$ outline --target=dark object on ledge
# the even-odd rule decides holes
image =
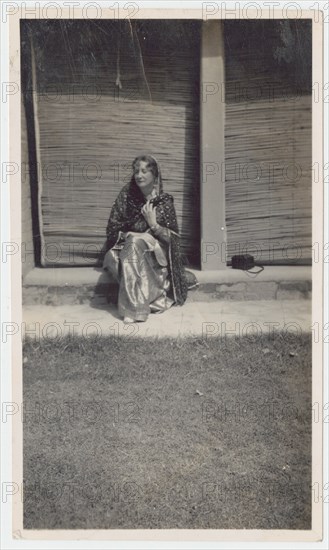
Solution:
[[[256,267],[255,261],[253,256],[249,254],[244,254],[242,255],[236,255],[232,257],[232,268],[235,269],[239,269],[243,270],[248,271],[253,268]],[[264,270],[264,266],[256,266],[259,267],[259,271],[256,272],[252,272],[255,274],[259,273]]]

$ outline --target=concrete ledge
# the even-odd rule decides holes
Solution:
[[[228,267],[224,270],[212,271],[202,271],[191,269],[188,270],[196,275],[200,285],[211,283],[222,284],[230,284],[240,282],[255,281],[259,282],[306,281],[312,281],[312,266],[267,266],[261,273],[256,276],[247,272]],[[69,267],[67,268],[35,268],[28,273],[22,282],[24,286],[36,285],[47,286],[73,286],[81,284],[96,284],[101,281],[106,283],[111,282],[110,276],[104,272],[102,268],[84,267]]]
[[[246,272],[229,268],[219,271],[203,271],[191,270],[196,276],[199,282],[199,287],[189,292],[188,300],[192,302],[233,301],[274,300],[292,300],[307,299],[311,298],[312,280],[311,266],[286,266],[274,267],[270,266],[256,276]],[[116,302],[118,286],[111,277],[100,268],[88,268],[35,268],[26,276],[23,282],[23,303],[31,305],[36,304],[55,305],[97,303],[104,301],[108,303]]]
[[[65,286],[92,285],[96,285],[101,278],[103,282],[109,283],[111,279],[107,273],[101,268],[85,267],[79,267],[57,268],[47,267],[49,268],[35,268],[27,274],[23,281],[23,286],[56,286],[60,287]]]

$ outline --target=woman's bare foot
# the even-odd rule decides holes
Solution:
[[[135,320],[129,317],[125,316],[123,320],[124,323],[126,324],[135,323]]]

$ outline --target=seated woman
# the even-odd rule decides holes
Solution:
[[[112,208],[107,227],[107,241],[103,267],[111,273],[119,283],[118,309],[126,324],[139,321],[146,321],[150,312],[163,312],[174,304],[183,305],[187,296],[187,283],[180,250],[180,242],[173,197],[163,191],[160,169],[156,159],[150,155],[136,157],[132,164],[133,174],[131,181],[122,188]]]

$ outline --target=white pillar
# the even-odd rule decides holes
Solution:
[[[201,134],[200,138],[201,170],[201,270],[216,270],[226,268],[226,236],[225,213],[225,175],[224,162],[225,158],[224,141],[225,105],[224,83],[225,85],[223,23],[219,20],[204,21],[202,27],[201,66],[200,130]]]

